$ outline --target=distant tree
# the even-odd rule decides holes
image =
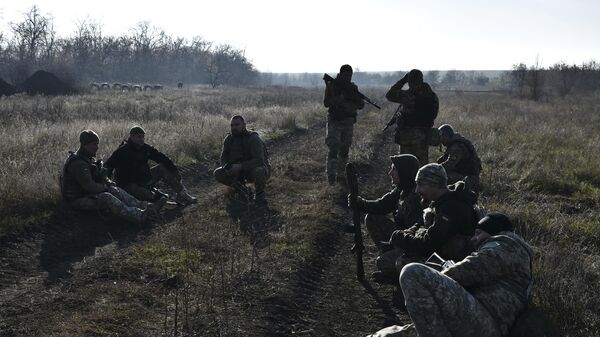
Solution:
[[[441,82],[444,86],[449,87],[456,85],[458,80],[458,71],[454,70],[447,70]]]
[[[536,101],[540,99],[542,93],[542,89],[544,82],[544,70],[540,66],[539,55],[536,59],[536,63],[528,68],[527,71],[526,81],[530,89],[530,99],[534,100]]]
[[[425,72],[424,80],[430,84],[431,86],[435,86],[439,82],[440,78],[440,72],[436,70],[433,70]]]
[[[575,65],[569,65],[564,62],[561,62],[554,65],[549,69],[557,78],[555,82],[558,92],[562,96],[567,95],[572,89],[577,79],[578,74],[581,69]]]
[[[524,63],[521,63],[513,65],[513,69],[511,73],[511,91],[516,91],[519,97],[523,97],[525,88],[528,70],[526,65]]]

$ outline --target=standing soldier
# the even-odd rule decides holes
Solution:
[[[452,126],[447,123],[439,127],[441,144],[446,148],[444,154],[436,161],[445,168],[448,178],[448,183],[452,184],[467,177],[471,184],[472,190],[479,191],[480,173],[482,168],[480,159],[473,144],[459,133],[457,133],[453,130]]]
[[[115,179],[117,184],[132,195],[141,200],[151,201],[158,199],[161,195],[156,195],[152,190],[153,186],[160,180],[164,180],[177,194],[175,200],[182,204],[189,204],[197,202],[196,198],[190,195],[182,184],[181,177],[177,168],[171,159],[150,145],[145,143],[145,131],[139,126],[135,126],[130,129],[129,138],[123,142],[107,161],[106,165],[110,172],[115,169]],[[158,164],[150,168],[148,160],[152,160]]]
[[[437,116],[439,108],[438,98],[428,83],[423,82],[423,73],[419,70],[413,69],[400,80],[390,88],[386,95],[387,99],[392,102],[401,103],[401,110],[396,121],[397,125],[395,137],[395,141],[400,145],[400,153],[407,153],[415,155],[419,160],[421,165],[425,165],[429,162],[428,153],[428,145],[436,145],[436,137],[437,130],[431,129]],[[408,83],[408,90],[401,89]]]
[[[404,267],[400,275],[400,283],[406,302],[406,308],[414,324],[403,326],[391,326],[372,335],[369,337],[385,337],[418,336],[422,337],[453,336],[478,337],[496,337],[507,336],[517,317],[526,307],[530,301],[533,279],[531,266],[533,253],[532,249],[521,237],[514,233],[512,224],[506,216],[500,213],[490,213],[478,222],[474,236],[470,240],[477,250],[459,262],[449,264],[440,272],[425,265],[413,263]]]
[[[101,163],[93,160],[98,149],[99,143],[99,136],[93,130],[85,130],[80,133],[80,148],[75,152],[70,154],[63,165],[60,182],[61,192],[64,200],[75,209],[82,210],[98,210],[127,221],[142,225],[148,222],[149,214],[158,212],[167,200],[163,198],[154,204],[138,200],[121,189],[113,185],[102,173]]]
[[[358,88],[355,84],[351,82],[353,71],[352,67],[348,64],[341,66],[340,71],[335,80],[345,82],[356,90],[351,90],[343,91],[341,87],[335,85],[335,82],[326,82],[324,101],[324,106],[328,108],[328,116],[326,140],[326,144],[329,150],[327,158],[326,169],[329,184],[333,186],[336,182],[336,176],[342,178],[344,169],[348,159],[349,150],[352,143],[353,131],[353,126],[356,121],[357,110],[364,108],[364,101],[357,95],[351,91],[358,92]]]
[[[238,191],[243,189],[246,194],[245,185],[246,181],[255,183],[255,202],[258,204],[266,204],[265,186],[270,176],[271,170],[268,160],[268,154],[265,145],[259,136],[257,132],[247,130],[245,121],[242,116],[237,115],[232,117],[230,123],[231,133],[225,137],[220,158],[221,167],[217,168],[214,172],[215,179],[219,182],[228,186],[232,187]]]

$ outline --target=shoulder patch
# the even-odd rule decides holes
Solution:
[[[486,242],[483,246],[481,246],[480,250],[487,249],[491,249],[501,246],[499,245],[501,244],[496,241]]]

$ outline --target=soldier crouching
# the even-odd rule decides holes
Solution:
[[[126,221],[142,225],[147,224],[152,216],[158,212],[166,200],[160,200],[154,204],[136,199],[123,190],[117,187],[102,174],[101,163],[93,161],[99,146],[99,137],[93,130],[83,130],[80,135],[80,148],[66,159],[61,172],[61,192],[64,200],[73,208],[79,210],[97,210]]]

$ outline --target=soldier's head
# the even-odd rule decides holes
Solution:
[[[434,201],[438,199],[443,195],[449,191],[447,185],[447,175],[443,166],[435,163],[431,163],[420,168],[417,172],[415,180],[416,184],[416,188],[415,191],[421,195],[423,199],[430,201]]]
[[[400,155],[395,155],[390,157],[392,164],[389,172],[388,173],[392,180],[392,184],[396,185],[403,190],[411,190],[415,188],[415,180],[416,174],[419,168],[419,162],[417,158],[413,155],[407,154],[402,154]]]
[[[409,87],[414,87],[419,85],[423,83],[423,74],[420,70],[416,69],[413,69],[409,72],[408,77],[408,81]]]
[[[486,240],[491,237],[497,235],[501,232],[508,231],[514,231],[513,225],[509,218],[505,215],[501,213],[493,212],[489,213],[480,220],[476,226],[475,233],[473,237],[471,238],[471,242],[476,249],[480,244]]]
[[[232,135],[235,136],[241,135],[242,133],[246,131],[246,125],[245,121],[243,117],[239,115],[236,115],[232,117],[230,122],[231,132]]]
[[[91,157],[93,157],[96,155],[99,145],[99,136],[92,130],[83,130],[79,136],[80,143],[80,147],[85,153]]]
[[[447,124],[441,125],[438,129],[440,133],[440,141],[442,145],[447,146],[454,135],[455,134],[454,130],[451,125]]]
[[[133,144],[140,147],[144,145],[145,141],[145,130],[140,126],[136,125],[130,129],[129,138]]]
[[[352,78],[353,72],[353,70],[351,66],[347,64],[340,66],[340,72],[339,70],[338,78],[342,79],[342,80],[350,82]]]

